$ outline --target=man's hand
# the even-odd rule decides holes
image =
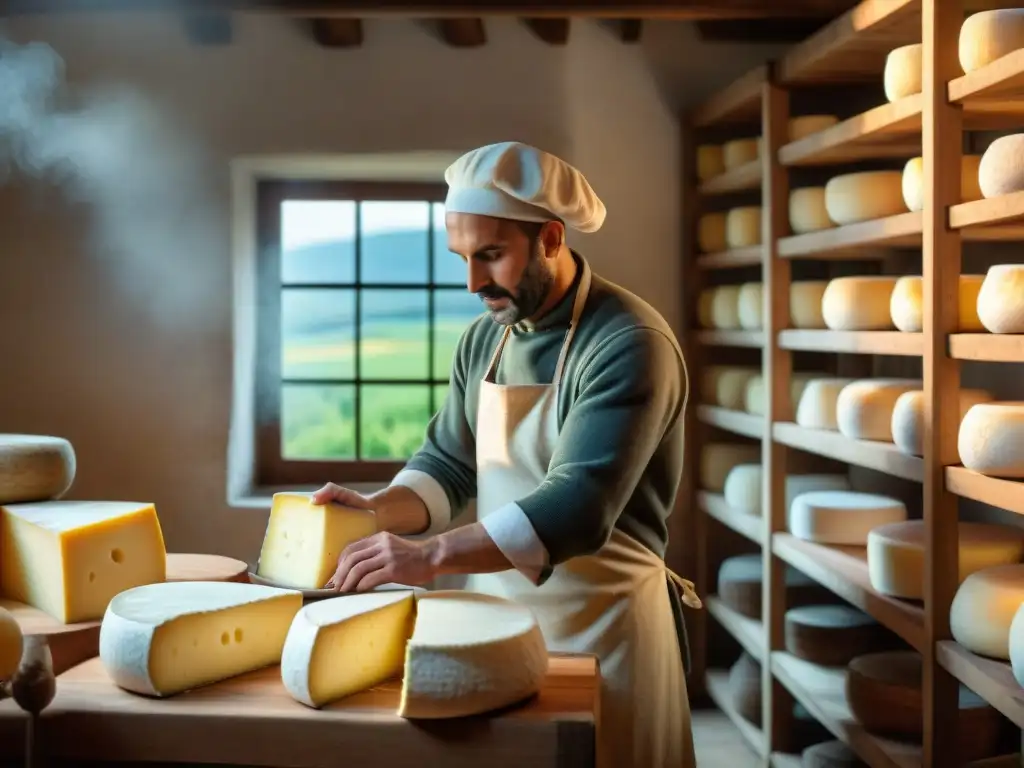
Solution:
[[[312,503],[316,505],[323,505],[334,502],[361,509],[373,510],[374,506],[372,501],[367,497],[355,491],[337,485],[333,483],[327,483],[324,487],[315,492],[312,496]]]
[[[350,544],[340,555],[336,572],[324,587],[341,592],[363,592],[388,583],[397,583],[413,586],[420,586],[430,581],[435,575],[435,568],[432,562],[430,541],[411,541],[383,531]]]

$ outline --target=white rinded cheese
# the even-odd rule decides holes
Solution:
[[[726,243],[729,249],[741,248],[761,244],[761,206],[746,206],[734,208],[729,210],[726,217]]]
[[[978,316],[984,328],[993,333],[1008,334],[1017,334],[1024,333],[1024,264],[1011,264],[1007,265],[996,265],[989,268],[978,294],[977,304]]]
[[[899,379],[867,379],[853,382],[845,387],[839,394],[836,406],[836,417],[839,433],[852,439],[893,442],[892,426],[895,403],[903,393],[923,387],[921,380]]]
[[[837,411],[838,397],[844,388],[855,381],[855,379],[835,377],[820,377],[809,380],[804,387],[796,409],[795,420],[799,426],[812,429],[838,430]]]
[[[101,626],[99,648],[100,659],[115,684],[128,691],[158,697],[168,696],[279,663],[285,639],[293,619],[302,606],[301,592],[245,583],[229,582],[166,582],[134,588],[118,594],[109,604]]]
[[[757,330],[763,327],[763,287],[761,283],[751,282],[740,285],[737,304],[738,310],[738,320],[741,328],[749,330]]]
[[[789,221],[792,234],[803,234],[833,227],[834,223],[829,218],[825,203],[825,187],[808,187],[791,190],[789,200]]]
[[[921,211],[924,207],[924,169],[922,157],[915,157],[908,161],[904,168],[902,178],[902,193],[907,208],[911,211]],[[979,183],[979,171],[981,160],[981,155],[962,155],[960,202],[969,202],[981,199],[982,195]]]
[[[893,289],[890,301],[890,313],[892,321],[896,328],[903,332],[921,332],[923,328],[923,282],[921,276],[905,276],[899,278]],[[985,330],[978,315],[978,296],[983,284],[984,275],[961,275],[959,281],[959,318],[957,332],[976,332]]]
[[[716,288],[705,288],[699,294],[698,299],[697,320],[700,327],[709,329],[714,327],[712,309]]]
[[[726,236],[726,212],[712,212],[701,216],[698,220],[697,231],[698,250],[702,253],[718,253],[727,249]]]
[[[908,212],[902,193],[902,172],[893,170],[865,171],[835,176],[825,184],[825,203],[829,218],[837,224],[844,225],[892,216]]]
[[[962,463],[967,469],[987,475],[1005,478],[1024,478],[1024,402],[988,402],[973,405],[964,416],[960,425],[958,437],[958,451]]]
[[[766,388],[763,376],[757,373],[747,384],[745,392],[743,409],[747,412],[757,415],[764,415],[766,408]],[[799,402],[806,384],[810,381],[821,376],[821,373],[813,372],[793,372],[791,376],[790,389],[790,401],[794,410]]]
[[[62,438],[47,436],[15,434],[0,434],[0,505],[58,499],[71,487],[76,473],[76,454],[70,442]]]
[[[821,115],[804,115],[790,118],[788,126],[789,142],[795,142],[836,125],[840,121],[836,115],[819,114]]]
[[[736,285],[723,285],[716,288],[711,300],[711,321],[714,328],[726,330],[739,329],[739,309],[740,287]]]
[[[1024,687],[1024,601],[1018,607],[1011,622],[1008,639],[1009,654],[1012,672],[1018,684]]]
[[[978,173],[980,189],[985,198],[993,198],[1024,190],[1024,134],[1018,133],[1004,136],[996,139],[991,143],[983,154]]]
[[[279,586],[300,589],[322,589],[336,570],[339,556],[348,545],[376,533],[376,517],[372,511],[349,507],[339,504],[314,505],[309,494],[293,493],[276,493],[273,497],[269,520],[260,555],[257,572],[259,576]]]
[[[793,281],[790,288],[790,320],[793,328],[802,329],[823,329],[827,328],[822,312],[822,299],[830,281]]]
[[[752,378],[758,375],[758,369],[733,366],[709,366],[702,377],[701,397],[705,403],[735,410],[743,409],[745,393],[748,383]]]
[[[845,331],[887,330],[893,329],[890,307],[892,294],[898,278],[890,276],[852,276],[836,278],[830,281],[822,297],[822,314],[827,327],[832,330]]]
[[[761,143],[760,138],[745,138],[726,142],[723,146],[723,157],[725,168],[729,170],[741,166],[759,159]]]
[[[893,408],[891,427],[894,444],[904,453],[917,456],[923,456],[924,432],[924,391],[908,391],[899,396]],[[974,404],[993,400],[991,394],[982,390],[964,389],[959,391],[960,421]]]
[[[884,68],[883,79],[885,96],[890,103],[915,94],[922,93],[922,62],[923,48],[921,44],[915,43],[893,49],[887,56]]]
[[[706,181],[724,172],[725,170],[722,145],[705,144],[697,146],[697,172],[699,181]]]
[[[166,577],[166,551],[159,521],[153,504],[126,502],[77,501],[50,501],[0,507],[0,593],[11,599],[39,608],[64,624],[100,620],[115,594],[133,587],[163,581]]]
[[[763,472],[760,464],[742,464],[734,467],[726,477],[723,493],[725,501],[731,508],[744,513],[758,516],[762,515],[762,484]],[[788,474],[785,481],[786,509],[790,508],[794,498],[812,491],[841,490],[850,488],[848,479],[845,475],[831,474]]]
[[[978,12],[966,18],[961,27],[958,44],[958,55],[961,66],[965,74],[975,71],[1016,50],[1024,48],[1024,8],[1005,8]]]
[[[739,464],[754,463],[760,461],[761,450],[759,445],[747,443],[707,443],[702,447],[699,476],[701,490],[713,492],[722,492],[726,478],[732,468]]]
[[[869,533],[867,541],[867,559],[871,586],[883,594],[899,598],[919,600],[923,598],[925,525],[919,519],[877,527]],[[1024,554],[1024,532],[1014,527],[984,523],[958,522],[959,556],[958,583],[962,583],[969,575],[984,568],[1020,562]]]
[[[1002,660],[1010,660],[1009,638],[1011,624],[1017,610],[1024,602],[1024,563],[990,567],[971,573],[960,585],[950,607],[950,627],[953,638],[969,651],[980,655]]]
[[[20,626],[12,614],[0,606],[0,683],[10,680],[19,667],[23,651],[23,636]]]
[[[898,500],[883,496],[847,490],[822,490],[808,492],[795,497],[788,511],[788,529],[797,538],[820,543],[838,545],[865,546],[869,530],[881,525],[904,521],[908,515],[905,506]]]

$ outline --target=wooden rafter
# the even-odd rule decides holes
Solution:
[[[347,48],[358,47],[363,43],[364,37],[363,27],[361,19],[319,18],[310,20],[310,25],[312,36],[321,46],[335,48]]]
[[[453,18],[451,19],[441,19],[437,23],[441,38],[449,45],[462,48],[467,47],[478,47],[487,43],[486,31],[482,18]]]
[[[565,45],[568,41],[570,29],[570,20],[554,18],[527,18],[522,21],[540,40],[552,45]]]
[[[694,23],[699,37],[706,42],[735,43],[793,43],[807,39],[830,21],[830,17],[802,17],[794,18],[741,19],[727,20],[701,20]]]

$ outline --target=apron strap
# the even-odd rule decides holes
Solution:
[[[677,575],[676,573],[666,566],[665,570],[668,576],[676,585],[679,589],[682,601],[688,606],[694,609],[699,609],[703,607],[702,602],[696,592],[694,583]]]
[[[492,383],[496,382],[496,372],[501,353],[509,337],[511,330],[511,326],[505,328],[499,341],[493,353],[484,377],[485,381]]]

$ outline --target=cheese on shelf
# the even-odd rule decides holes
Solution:
[[[891,427],[893,441],[900,451],[909,455],[922,456],[924,439],[924,391],[908,391],[899,396],[893,408]],[[969,409],[979,403],[991,401],[992,395],[982,390],[970,389],[963,389],[958,392],[959,404],[959,418],[961,422]]]
[[[953,638],[970,652],[1002,660],[1010,660],[1009,637],[1011,624],[1016,611],[1024,602],[1024,564],[1011,564],[982,569],[971,574],[960,584],[950,607],[950,627]]]
[[[716,288],[708,288],[703,290],[699,293],[698,300],[697,320],[700,327],[709,329],[713,328],[713,318],[712,309]]]
[[[701,216],[698,220],[697,232],[698,248],[702,253],[716,253],[726,250],[726,214],[722,212],[712,212]]]
[[[1024,134],[1018,133],[996,138],[983,153],[979,169],[979,186],[985,198],[993,198],[1024,190]]]
[[[758,375],[758,369],[727,366],[710,366],[705,370],[702,380],[702,398],[705,403],[739,411],[744,406],[745,392],[749,381]]]
[[[821,114],[819,115],[805,115],[790,118],[788,126],[789,142],[795,142],[838,124],[839,118],[834,115]]]
[[[867,536],[867,558],[870,582],[873,589],[883,594],[898,598],[923,600],[925,531],[922,520],[914,520],[876,527]],[[958,585],[976,571],[995,566],[1018,563],[1024,558],[1024,532],[1014,527],[986,523],[958,522]]]
[[[800,761],[801,768],[866,768],[867,764],[862,762],[852,750],[840,741],[825,741],[806,748],[802,753]]]
[[[0,683],[10,680],[19,667],[23,651],[23,636],[20,626],[11,613],[0,606]]]
[[[909,160],[904,167],[902,178],[902,192],[904,201],[909,211],[921,211],[924,207],[924,169],[922,157],[916,157]],[[982,156],[969,154],[962,157],[960,202],[970,202],[982,199],[982,194],[979,182],[979,170]]]
[[[989,268],[978,294],[977,303],[978,316],[984,328],[993,333],[1006,334],[1017,334],[1024,333],[1024,264],[1012,264],[1008,265],[996,265]]]
[[[761,621],[763,569],[762,555],[758,553],[729,557],[722,562],[717,575],[718,595],[725,605],[743,616]],[[789,565],[784,568],[785,604],[791,607],[813,604],[836,602],[836,598],[812,579]]]
[[[894,407],[899,397],[906,392],[921,388],[924,384],[919,380],[901,379],[866,379],[853,382],[842,389],[838,397],[836,407],[836,419],[840,433],[851,439],[893,442],[892,428]]]
[[[822,297],[822,314],[826,325],[830,330],[847,331],[891,330],[893,326],[890,308],[892,293],[899,278],[888,276],[856,276],[836,278],[830,281]]]
[[[762,700],[761,691],[761,668],[756,659],[743,650],[738,659],[730,668],[728,676],[729,691],[733,708],[744,719],[758,726],[760,725],[762,712],[761,707]]]
[[[738,321],[741,328],[748,330],[757,330],[762,328],[763,322],[762,314],[763,308],[763,287],[761,283],[745,283],[740,286],[737,304],[738,310]]]
[[[961,27],[958,44],[958,55],[961,66],[965,74],[975,71],[1016,50],[1024,48],[1024,8],[1006,8],[979,12],[967,17]]]
[[[725,168],[729,170],[741,166],[759,159],[761,143],[760,138],[745,138],[726,142],[723,146],[723,157]]]
[[[235,582],[167,582],[138,587],[122,592],[111,600],[101,623],[99,650],[101,662],[115,684],[131,692],[157,697],[169,696],[280,662],[284,643],[293,619],[303,605],[301,592]]]
[[[0,505],[49,500],[60,498],[72,485],[76,472],[76,454],[70,442],[58,437],[17,434],[0,434]]]
[[[837,406],[839,395],[844,388],[855,381],[854,379],[835,377],[822,377],[812,379],[806,383],[796,409],[795,420],[799,426],[812,429],[838,430],[837,414]]]
[[[884,92],[887,100],[891,103],[912,95],[922,92],[922,62],[923,48],[921,44],[915,43],[893,49],[887,56],[884,67],[883,78]]]
[[[704,144],[697,147],[697,172],[699,181],[706,181],[724,172],[725,168],[722,145]]]
[[[790,320],[793,328],[804,329],[823,329],[827,328],[822,312],[822,300],[829,281],[793,281],[790,288]]]
[[[11,599],[39,608],[64,624],[99,620],[116,594],[132,587],[164,581],[166,577],[166,553],[161,527],[153,504],[126,502],[73,501],[50,501],[0,507],[0,592]]]
[[[726,477],[733,467],[739,464],[760,462],[760,445],[748,443],[707,443],[702,447],[699,473],[701,488],[706,491],[719,492],[723,490]]]
[[[793,234],[803,234],[833,227],[834,223],[829,218],[825,203],[825,187],[807,187],[793,190],[790,194],[789,201],[789,223]]]
[[[276,493],[273,497],[269,520],[259,559],[257,574],[278,586],[301,589],[319,589],[324,587],[336,569],[339,556],[349,544],[377,533],[376,518],[373,512],[337,504],[314,505],[309,494],[293,493]]]
[[[1011,622],[1008,639],[1009,656],[1013,675],[1018,684],[1024,687],[1024,602],[1017,607]]]
[[[918,276],[903,276],[897,281],[893,289],[890,302],[890,312],[892,321],[896,328],[903,332],[921,332],[923,328],[923,292],[922,278]],[[985,330],[978,315],[978,296],[984,281],[984,275],[961,275],[959,282],[959,317],[957,331],[962,332],[977,332]]]
[[[1024,478],[1024,402],[988,402],[973,405],[964,416],[960,425],[958,437],[958,451],[962,463],[967,469],[987,475],[1006,478]]]
[[[902,193],[902,173],[898,171],[863,171],[833,177],[825,185],[825,205],[830,219],[840,226],[892,216],[908,212]]]
[[[804,493],[794,498],[788,512],[788,530],[799,539],[835,545],[865,546],[869,531],[878,526],[905,521],[908,513],[903,503],[888,497],[849,490],[821,490]]]
[[[723,493],[726,502],[731,508],[744,513],[754,515],[762,515],[762,468],[760,464],[742,464],[734,467],[726,478]],[[795,498],[810,491],[827,490],[841,490],[849,488],[849,481],[845,475],[831,474],[788,474],[785,481],[786,509],[789,509]]]
[[[757,206],[745,206],[729,209],[726,218],[726,243],[729,249],[741,248],[761,244],[761,208]]]
[[[744,410],[751,414],[764,415],[766,406],[766,390],[763,376],[756,374],[747,384],[744,401]],[[816,372],[793,372],[791,376],[790,389],[790,401],[794,408],[799,401],[808,382],[822,375]]]
[[[808,605],[787,610],[784,617],[785,648],[787,652],[810,663],[833,667],[846,665],[854,658],[864,654],[892,648],[894,643],[892,634],[868,614],[849,605],[838,604],[834,605]]]
[[[724,285],[716,288],[711,301],[711,321],[714,329],[731,330],[739,329],[739,285]]]

